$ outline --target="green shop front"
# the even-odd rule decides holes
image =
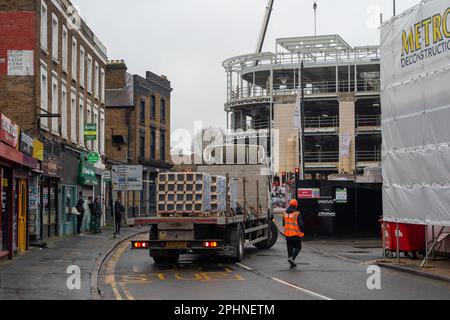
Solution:
[[[79,164],[79,177],[78,181],[79,187],[79,192],[81,192],[85,203],[85,215],[83,223],[82,231],[92,231],[92,216],[89,204],[93,204],[95,194],[95,190],[99,185],[99,181],[96,174],[96,169],[93,164],[87,161],[82,160]],[[82,157],[83,160],[86,157]]]

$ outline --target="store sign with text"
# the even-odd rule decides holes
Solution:
[[[19,143],[19,126],[7,117],[5,115],[1,114],[0,136],[0,139],[5,143],[14,148],[17,148]]]
[[[33,153],[34,139],[30,136],[23,132],[21,132],[20,139],[20,151],[30,156],[33,156]]]

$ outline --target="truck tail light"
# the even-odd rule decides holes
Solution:
[[[136,241],[132,242],[132,248],[135,249],[145,249],[149,248],[149,243],[144,241]]]
[[[204,242],[203,245],[203,247],[208,248],[216,248],[218,247],[218,243],[216,242]]]

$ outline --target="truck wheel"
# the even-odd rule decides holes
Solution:
[[[243,260],[244,256],[245,248],[244,250],[245,244],[245,238],[244,233],[241,227],[239,226],[237,234],[238,236],[238,243],[236,247],[236,255],[233,260],[235,262],[240,262]]]
[[[278,239],[278,229],[276,225],[272,220],[270,223],[270,228],[269,232],[268,239],[262,242],[261,242],[254,244],[255,247],[262,250],[267,250],[273,247],[276,243]]]

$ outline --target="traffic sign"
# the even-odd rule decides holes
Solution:
[[[143,191],[143,183],[142,179],[143,173],[143,166],[113,166],[111,174],[113,190],[118,191]]]

